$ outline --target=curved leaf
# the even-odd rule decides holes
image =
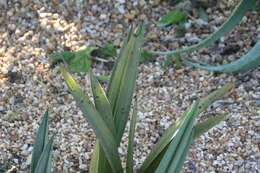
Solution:
[[[203,69],[209,71],[214,72],[233,73],[245,72],[251,70],[255,69],[260,66],[260,39],[253,48],[246,54],[239,59],[228,64],[216,66],[212,66],[207,64],[204,64],[193,62],[189,60],[184,60],[185,63],[194,67]]]
[[[240,2],[228,19],[227,18],[226,22],[221,25],[219,29],[197,44],[193,45],[192,46],[176,50],[168,51],[164,52],[160,51],[148,51],[152,54],[157,55],[170,55],[178,53],[187,53],[206,47],[213,43],[221,37],[232,30],[242,19],[246,12],[250,10],[255,6],[256,2],[256,0],[241,0]]]

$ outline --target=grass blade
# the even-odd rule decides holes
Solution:
[[[64,66],[61,66],[61,71],[64,79],[67,85],[78,104],[84,116],[92,126],[93,129],[96,135],[99,140],[102,147],[113,171],[114,172],[120,172],[122,171],[122,167],[119,155],[117,149],[116,137],[113,134],[108,126],[94,106],[89,99],[80,88],[80,87],[70,74],[67,71]]]
[[[204,64],[193,62],[189,60],[184,60],[185,63],[191,66],[213,72],[232,73],[236,73],[245,72],[250,70],[255,69],[260,66],[260,39],[253,48],[246,54],[239,59],[228,64],[221,65],[217,66],[213,66],[206,64]]]
[[[116,128],[117,132],[117,141],[119,145],[119,143],[123,134],[128,117],[135,85],[137,76],[137,68],[139,63],[140,55],[140,50],[143,42],[144,30],[143,25],[140,25],[134,29],[130,29],[128,36],[124,43],[123,47],[120,52],[119,57],[116,62],[109,84],[107,95],[112,107],[113,114]]]
[[[256,2],[256,0],[241,0],[240,2],[230,16],[226,21],[226,22],[221,25],[219,29],[197,44],[193,45],[192,46],[176,50],[163,52],[159,51],[148,51],[151,53],[155,55],[170,55],[178,53],[189,53],[196,50],[206,47],[213,43],[221,37],[232,30],[242,19],[246,12],[250,10],[255,6]]]
[[[37,165],[35,169],[34,173],[51,173],[51,167],[52,151],[53,141],[54,137],[52,136],[51,138],[44,148],[44,149],[40,157]]]
[[[194,134],[193,139],[195,139],[199,137],[204,133],[208,131],[216,125],[220,123],[220,122],[225,120],[226,118],[227,120],[227,114],[222,114],[220,115],[216,115],[218,116],[211,117],[204,121],[200,123],[198,123],[195,125],[193,131],[194,129]]]
[[[34,173],[38,162],[39,162],[40,157],[43,151],[45,146],[47,145],[48,141],[48,111],[46,111],[42,120],[36,136],[35,144],[34,144],[32,156],[31,169],[31,173]]]
[[[134,140],[134,136],[136,124],[137,118],[137,102],[134,107],[134,110],[133,111],[131,120],[129,133],[128,138],[129,141],[128,142],[127,159],[126,164],[126,173],[133,173],[133,169],[134,165],[133,160],[133,156]]]

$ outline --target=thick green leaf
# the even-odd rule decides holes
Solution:
[[[204,121],[200,123],[198,123],[195,125],[193,131],[194,129],[194,134],[193,139],[195,139],[199,137],[204,133],[208,131],[216,125],[219,124],[219,123],[227,118],[227,114],[221,114],[223,115],[219,115],[212,117],[211,117]]]
[[[185,161],[188,154],[190,145],[192,144],[193,140],[192,136],[194,135],[194,131],[192,131],[188,141],[185,146],[184,150],[179,160],[178,159],[178,164],[175,170],[176,173],[182,172],[181,171],[182,169]]]
[[[132,114],[131,120],[129,133],[128,138],[128,147],[127,154],[126,169],[126,173],[133,173],[133,169],[134,165],[133,160],[134,141],[134,136],[136,124],[137,118],[137,105],[136,103]]]
[[[197,44],[193,45],[192,46],[176,50],[168,51],[164,52],[158,51],[148,51],[151,53],[155,55],[169,55],[179,53],[189,53],[196,50],[206,47],[213,43],[221,37],[232,30],[242,19],[246,12],[250,10],[255,6],[256,2],[256,0],[241,0],[241,1],[235,9],[231,15],[227,20],[226,22],[221,25],[219,29]]]
[[[45,146],[47,145],[48,141],[48,111],[46,111],[42,120],[36,136],[35,144],[34,144],[32,156],[31,168],[30,172],[33,173],[35,172],[35,169],[43,151]]]
[[[51,173],[52,161],[51,162],[52,156],[52,151],[53,141],[54,137],[52,136],[51,138],[45,146],[43,151],[40,157],[37,165],[35,169],[34,173]]]
[[[172,140],[169,146],[155,172],[156,173],[162,173],[162,172],[166,173],[171,167],[173,157],[174,159],[175,154],[178,150],[179,145],[184,138],[188,138],[184,136],[188,136],[187,135],[189,136],[189,134],[192,130],[194,118],[195,118],[194,115],[197,111],[198,107],[198,102],[195,102],[191,107],[190,111],[188,112],[183,121],[182,121],[180,126],[173,135],[172,138]]]
[[[114,123],[112,111],[110,103],[108,99],[104,90],[97,79],[93,74],[90,70],[90,72],[91,86],[94,99],[95,107],[106,123],[107,125],[110,129],[114,136],[116,136],[116,131]]]
[[[119,145],[122,136],[124,131],[131,105],[132,98],[136,81],[137,75],[137,68],[139,63],[140,57],[140,50],[143,42],[144,30],[143,25],[140,25],[134,29],[131,28],[127,37],[120,52],[119,56],[115,64],[113,72],[111,77],[107,93],[109,101],[110,101],[112,108],[115,124],[117,132],[117,144]]]
[[[113,172],[113,171],[107,159],[106,158],[105,153],[100,144],[98,140],[97,141],[94,150],[92,154],[90,166],[90,172],[93,173],[100,173]]]
[[[158,25],[162,27],[164,27],[168,26],[172,24],[177,24],[182,22],[186,20],[186,16],[187,17],[185,12],[179,9],[176,9],[172,11],[167,14],[160,19]]]
[[[190,109],[184,113],[178,120],[167,129],[166,130],[162,136],[156,144],[142,165],[140,169],[140,172],[144,173],[148,173],[152,172],[156,169],[168,147],[170,142],[172,141],[172,137],[175,133],[180,127],[181,123],[185,118],[190,110]],[[200,100],[198,104],[198,108],[196,112],[194,114],[195,118],[200,113],[205,110],[208,106],[218,99],[219,99],[225,94],[231,90],[234,86],[234,84],[232,83],[227,83],[227,84],[213,92],[207,96],[201,99]]]
[[[103,118],[95,108],[94,106],[89,99],[80,88],[80,87],[70,74],[67,71],[64,66],[61,66],[61,71],[64,79],[67,85],[78,104],[84,116],[92,126],[97,137],[104,151],[107,158],[114,173],[118,172],[122,172],[122,167],[119,155],[117,149],[118,143],[117,145],[116,138],[113,133],[107,125]]]
[[[86,47],[74,52],[65,51],[52,54],[51,56],[53,63],[56,63],[60,61],[65,61],[68,65],[69,69],[74,72],[88,72],[91,66],[91,52],[98,48],[91,46],[90,47]]]
[[[235,61],[228,64],[221,65],[217,66],[213,66],[206,64],[199,63],[193,62],[189,60],[185,60],[184,62],[189,65],[206,70],[213,72],[233,73],[237,73],[244,72],[255,69],[260,66],[260,39],[253,48],[246,54],[239,59]]]
[[[185,147],[188,146],[190,146],[190,140],[192,139],[193,135],[192,136],[193,132],[192,130],[193,128],[193,124],[194,120],[195,119],[191,120],[187,126],[183,135],[174,154],[172,156],[170,164],[167,169],[168,169],[168,173],[176,172],[177,173],[176,170],[178,167],[178,166],[183,165],[184,162],[182,162],[183,153],[188,153],[189,147]],[[167,149],[166,153],[168,151]],[[169,147],[170,149],[170,146]]]
[[[130,110],[131,99],[132,99],[131,92],[133,92],[134,85],[135,81],[134,76],[136,79],[135,71],[130,78],[130,82],[121,84],[120,80],[125,81],[124,77],[130,75],[128,74],[124,74],[125,72],[124,71],[132,73],[134,71],[130,71],[133,70],[137,71],[137,67],[139,58],[137,53],[141,50],[139,50],[138,45],[134,45],[137,41],[139,45],[140,43],[141,45],[141,38],[135,38],[139,36],[133,34],[140,34],[140,33],[133,33],[132,29],[131,29],[126,39],[123,47],[120,52],[119,58],[117,59],[116,64],[114,68],[112,76],[115,76],[110,79],[110,88],[112,88],[108,90],[108,93],[114,92],[115,96],[119,98],[115,98],[111,96],[110,97],[110,101],[111,97],[115,99],[118,99],[122,102],[126,102],[125,106],[124,103],[119,103],[118,107],[116,107],[118,103],[117,104],[117,100],[114,100],[113,105],[111,101],[111,103],[111,104],[113,108],[113,112],[115,112],[118,114],[113,114],[113,117],[120,116],[126,116],[125,118],[127,118],[127,114],[129,113],[125,112],[118,112],[119,108],[125,109],[129,104],[129,108]],[[97,146],[96,145],[92,158],[91,165],[91,169],[92,171],[97,173],[97,172],[101,173],[105,171],[110,172],[108,171],[112,169],[105,163],[107,163],[106,159],[103,155],[102,148]],[[121,100],[124,96],[130,98],[130,100],[124,99],[126,100]],[[117,92],[121,89],[119,88],[121,88],[128,91]],[[129,63],[127,63],[133,59],[133,64]],[[117,90],[115,90],[111,85],[115,86]],[[118,138],[117,144],[119,145],[120,141]],[[141,33],[142,35],[143,33],[142,28],[141,26]],[[127,42],[130,41],[131,45]],[[131,88],[129,89],[129,91],[127,87]],[[136,51],[134,54],[133,51]],[[118,124],[116,127],[118,128]],[[131,68],[133,69],[128,69]],[[115,85],[118,84],[117,86]],[[131,93],[126,93],[129,92]],[[122,113],[124,114],[119,114]],[[122,117],[117,117],[120,118]]]
[[[105,122],[110,129],[112,133],[116,136],[116,132],[112,113],[111,106],[107,98],[104,90],[97,79],[96,78],[92,73],[90,70],[90,75],[92,91],[94,98],[95,106],[97,110],[100,114]],[[112,168],[110,167],[109,163],[106,159],[103,149],[99,146],[101,144],[97,141],[96,145],[99,145],[94,148],[94,152],[92,156],[91,163],[90,168],[91,166],[92,173],[96,173],[101,172],[99,173],[106,172],[112,172]]]

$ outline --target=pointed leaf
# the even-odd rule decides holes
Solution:
[[[204,133],[208,131],[216,125],[220,123],[220,122],[225,120],[227,118],[227,114],[221,114],[223,115],[219,115],[212,117],[211,117],[204,121],[200,123],[198,123],[195,125],[193,131],[194,129],[194,135],[193,139],[195,139],[199,137]]]
[[[231,91],[234,87],[234,83],[232,82],[230,82],[226,84],[220,88],[214,91],[207,96],[203,98],[199,101],[198,111],[197,114],[198,114],[207,109],[208,107],[209,106],[214,102],[222,97],[227,93]]]
[[[48,111],[46,111],[42,120],[36,136],[35,144],[34,144],[32,156],[31,169],[31,173],[34,173],[36,167],[41,155],[43,151],[45,146],[47,145],[48,141]]]
[[[111,106],[109,100],[108,100],[104,90],[97,79],[90,70],[90,74],[92,93],[93,93],[95,106],[97,110],[100,114],[107,125],[110,129],[114,136],[116,136],[116,131],[114,123],[112,111]]]
[[[105,92],[99,82],[90,70],[90,75],[92,91],[94,98],[95,106],[97,110],[100,114],[107,125],[110,129],[112,133],[116,136],[116,132],[112,113],[111,106],[106,96]],[[101,173],[105,171],[111,172],[112,170],[107,160],[106,159],[105,154],[103,150],[99,145],[101,144],[97,141],[92,157],[90,166],[92,171],[90,172],[95,173],[101,172],[99,173]]]
[[[144,30],[142,25],[140,25],[134,29],[130,29],[128,36],[124,43],[123,47],[120,52],[119,57],[115,63],[113,72],[110,81],[107,94],[112,108],[115,124],[117,132],[117,143],[119,144],[124,131],[130,109],[133,94],[137,76],[137,69],[140,57],[140,51],[143,41]]]
[[[116,138],[115,137],[108,126],[94,106],[89,99],[80,88],[80,87],[70,74],[67,71],[64,67],[65,66],[61,66],[61,71],[64,79],[67,85],[78,104],[84,116],[92,126],[93,129],[104,151],[113,170],[113,172],[120,172],[122,171],[122,167],[117,148]]]
[[[53,141],[54,137],[52,136],[51,138],[44,148],[44,149],[41,155],[37,165],[35,169],[34,173],[51,173],[51,168],[52,150]]]

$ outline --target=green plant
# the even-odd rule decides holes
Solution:
[[[159,26],[164,27],[168,26],[172,24],[178,24],[185,21],[187,17],[185,12],[179,9],[177,9],[172,11],[171,11],[167,14],[164,16],[162,16],[158,23]]]
[[[32,155],[31,168],[30,172],[33,173],[51,173],[52,161],[52,151],[53,139],[53,135],[49,140],[48,133],[48,112],[46,111],[42,120],[39,128],[37,133]]]
[[[221,65],[217,66],[213,66],[206,64],[193,62],[190,60],[184,60],[185,63],[194,67],[201,68],[210,71],[215,72],[234,73],[245,72],[249,70],[255,69],[260,66],[260,39],[253,48],[246,54],[239,59],[228,64]]]
[[[176,55],[180,57],[185,53],[189,53],[198,50],[202,48],[207,47],[213,43],[221,37],[232,30],[242,19],[248,11],[253,10],[257,10],[259,7],[260,1],[254,0],[241,0],[233,12],[227,20],[219,29],[197,44],[187,47],[175,50],[163,52],[159,51],[148,51],[151,57],[154,55],[163,55],[168,57],[166,58],[171,60],[171,57],[175,57]],[[206,64],[192,62],[191,60],[184,59],[184,63],[196,67],[204,69],[210,71],[218,72],[233,73],[244,72],[259,67],[260,59],[260,53],[256,50],[259,49],[259,44],[256,44],[249,52],[238,60],[226,65],[218,66],[210,66]]]
[[[83,47],[76,51],[68,51],[56,52],[50,55],[51,60],[53,65],[63,61],[64,62],[68,65],[68,67],[71,71],[80,73],[81,72],[87,72],[91,69],[92,60],[94,60],[106,62],[109,57],[113,58],[117,56],[116,48],[115,47],[112,43],[109,42],[103,46],[98,46],[100,47],[93,46]],[[96,57],[98,58],[93,58]]]
[[[222,24],[219,29],[200,42],[194,45],[187,47],[175,50],[163,52],[157,51],[148,51],[152,54],[157,55],[172,55],[176,54],[189,53],[196,50],[206,47],[213,43],[221,37],[232,30],[242,19],[248,11],[253,9],[254,8],[256,4],[256,0],[241,0],[240,2],[225,23]]]
[[[221,121],[226,118],[226,115],[219,115],[210,118],[201,123],[195,123],[195,118],[211,104],[233,88],[233,84],[229,83],[205,97],[193,103],[191,107],[181,116],[177,122],[168,128],[150,153],[145,161],[139,169],[133,166],[133,146],[135,126],[137,117],[136,105],[132,114],[129,136],[128,150],[126,168],[123,168],[119,155],[118,150],[119,145],[126,126],[126,124],[130,110],[137,74],[137,69],[139,61],[144,32],[143,26],[141,25],[135,28],[131,28],[125,41],[114,67],[112,75],[109,82],[109,86],[106,93],[94,75],[90,72],[92,92],[94,97],[94,105],[81,89],[75,80],[69,73],[65,67],[61,64],[61,72],[66,83],[71,93],[78,104],[84,116],[91,125],[97,137],[97,142],[91,159],[90,170],[91,173],[122,173],[125,171],[131,173],[135,170],[141,173],[150,173],[154,172],[158,173],[175,172],[177,173],[181,171],[182,167],[190,146],[195,139]]]

